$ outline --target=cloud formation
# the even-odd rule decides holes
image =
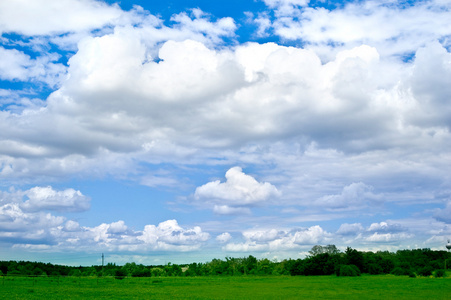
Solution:
[[[353,183],[348,186],[345,186],[342,191],[340,195],[330,195],[324,196],[317,200],[314,204],[326,208],[339,210],[342,209],[346,210],[349,209],[362,209],[369,206],[373,207],[383,200],[381,195],[377,195],[371,192],[371,187],[368,186],[361,182],[358,183]]]
[[[76,191],[73,189],[67,189],[63,191],[56,191],[52,189],[49,185],[48,187],[35,187],[25,192],[27,199],[21,206],[24,211],[35,211],[46,210],[75,212],[88,210],[90,207],[90,198],[83,195],[80,191]]]
[[[272,198],[276,198],[280,196],[280,193],[276,187],[267,182],[260,183],[251,176],[244,173],[240,167],[233,167],[225,173],[226,181],[222,183],[218,180],[208,183],[197,188],[194,194],[195,199],[215,204],[214,209],[215,212],[221,214],[232,214],[242,212],[248,212],[248,207],[256,206]]]
[[[0,177],[3,187],[16,186],[24,190],[0,191],[0,240],[9,245],[39,249],[87,249],[98,247],[120,251],[180,251],[200,249],[213,235],[226,251],[302,251],[314,244],[333,242],[367,247],[396,246],[409,243],[438,245],[450,231],[450,197],[440,196],[450,185],[451,109],[449,103],[451,72],[449,5],[447,1],[415,1],[409,5],[386,1],[353,1],[338,5],[298,0],[264,0],[267,10],[246,13],[247,21],[254,19],[259,27],[249,35],[258,38],[244,43],[238,42],[238,31],[249,25],[231,17],[218,18],[198,8],[174,13],[166,20],[136,5],[126,12],[119,5],[91,0],[37,1],[5,1],[0,4],[0,80],[11,85],[0,89]],[[69,220],[65,214],[87,212],[93,199],[74,189],[56,190],[49,185],[56,181],[70,182],[73,178],[124,180],[141,184],[155,190],[168,188],[178,197],[192,201],[191,209],[209,209],[221,220],[233,220],[224,228],[209,230],[195,224],[180,226],[173,216],[157,225],[141,224],[142,231],[133,229],[127,220],[95,221],[101,225],[84,226],[81,221]],[[396,220],[398,211],[409,206],[410,217]],[[310,223],[321,221],[335,222],[335,230]],[[225,181],[211,179],[222,175],[226,169]],[[234,165],[253,171],[250,176]],[[214,227],[202,216],[198,221]],[[245,228],[261,228],[262,223],[270,229],[255,230]],[[393,220],[385,220],[383,213],[389,213]],[[369,217],[366,223],[357,217]],[[235,233],[242,232],[241,241]]]
[[[28,1],[21,0],[17,1],[8,1],[0,3],[0,33],[11,32],[31,36],[59,34],[68,32],[89,31],[93,29],[100,28],[108,24],[114,24],[117,19],[123,14],[122,10],[117,6],[111,6],[99,1],[89,0],[64,0],[58,1],[44,0]]]
[[[251,251],[262,252],[267,251],[275,253],[287,251],[307,249],[314,245],[328,242],[331,234],[316,225],[308,228],[287,230],[268,229],[266,230],[252,230],[244,231],[242,234],[246,241],[242,243],[229,243],[224,246],[224,250],[235,252],[247,252]]]
[[[430,0],[428,1],[415,1],[410,5],[388,1],[352,1],[342,4],[330,5],[334,8],[312,7],[306,7],[307,1],[264,1],[266,5],[274,11],[274,17],[267,16],[267,22],[270,22],[273,33],[285,39],[294,40],[301,40],[306,44],[329,57],[330,53],[335,51],[330,45],[339,49],[343,47],[351,47],[361,44],[365,44],[376,47],[385,55],[407,55],[415,52],[420,47],[450,34],[449,23],[447,13],[450,7],[449,1]],[[261,16],[257,20],[257,24],[262,24]]]

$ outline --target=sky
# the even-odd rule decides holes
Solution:
[[[277,260],[303,258],[313,246],[333,244],[343,251],[348,246],[361,251],[392,251],[421,248],[444,250],[451,233],[451,0],[398,1],[258,0],[115,1],[75,0],[0,0],[0,260],[30,260],[72,265],[100,265],[103,252],[106,264],[134,262],[150,265],[209,261],[214,258],[253,256]]]

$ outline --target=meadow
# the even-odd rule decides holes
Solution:
[[[193,277],[153,277],[141,278],[127,277],[123,279],[116,279],[112,277],[38,277],[8,276],[0,277],[0,299],[149,299],[398,299],[451,299],[451,278],[440,278],[424,277],[410,278],[406,276],[381,275],[371,276],[367,275],[356,277],[339,277],[333,276],[215,276]]]

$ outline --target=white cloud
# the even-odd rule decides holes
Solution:
[[[79,191],[70,188],[65,190],[59,191],[54,190],[51,186],[43,187],[38,187],[38,186],[25,191],[17,190],[11,188],[9,192],[0,192],[0,204],[6,205],[13,204],[21,211],[34,213],[36,212],[48,210],[62,212],[76,212],[85,211],[90,208],[90,198],[84,195]]]
[[[226,251],[239,252],[245,252],[254,251],[258,252],[267,251],[273,252],[288,251],[294,251],[304,249],[316,244],[327,243],[331,240],[331,234],[324,230],[320,226],[317,225],[302,229],[282,230],[273,229],[261,230],[249,230],[242,233],[246,241],[242,243],[228,243],[222,248]]]
[[[58,59],[57,55],[47,55],[41,56],[35,59],[31,59],[29,55],[15,49],[6,49],[0,46],[0,55],[2,59],[0,62],[0,79],[12,81],[18,80],[19,81],[40,81],[45,83],[52,87],[58,86],[64,78],[67,69],[61,64],[53,62]]]
[[[243,236],[248,240],[256,242],[265,242],[272,241],[280,237],[285,235],[285,232],[282,232],[275,229],[269,229],[271,230],[267,230],[263,231],[261,230],[257,230],[247,231],[243,232]]]
[[[216,240],[221,243],[226,243],[232,239],[232,236],[227,232],[221,234],[216,237]]]
[[[346,4],[341,8],[330,10],[323,8],[299,7],[295,4],[304,5],[303,3],[290,3],[296,1],[265,1],[268,7],[275,10],[275,19],[272,23],[274,32],[283,38],[294,40],[299,39],[321,51],[334,52],[334,47],[353,47],[359,44],[368,44],[377,47],[380,52],[391,55],[396,54],[412,53],[419,47],[433,40],[444,38],[450,34],[448,15],[447,14],[451,3],[438,1],[429,1],[415,2],[415,5],[401,8],[395,3],[387,3],[387,1],[353,1]]]
[[[28,199],[20,207],[25,211],[38,211],[42,210],[65,211],[77,212],[78,211],[87,211],[90,207],[90,198],[85,196],[79,191],[72,189],[67,189],[63,191],[55,191],[52,187],[48,186],[49,187],[34,187],[24,192],[24,194]]]
[[[234,33],[237,28],[235,22],[232,18],[228,17],[219,19],[215,22],[211,22],[208,14],[197,8],[191,10],[193,17],[191,17],[186,13],[182,13],[171,16],[171,21],[175,21],[179,24],[175,27],[185,31],[190,31],[194,33],[200,33],[208,35],[211,37],[213,43],[217,44],[222,42],[222,37],[230,37],[235,35]]]
[[[270,8],[275,9],[275,14],[277,17],[281,17],[294,16],[299,15],[299,9],[305,6],[307,6],[310,1],[311,0],[263,0],[264,3]]]
[[[18,203],[8,203],[0,206],[0,241],[13,244],[18,243],[30,243],[34,244],[38,243],[53,244],[55,240],[49,231],[53,228],[59,226],[64,222],[65,218],[60,216],[54,216],[49,213],[40,212],[34,213],[25,213],[20,207]]]
[[[0,210],[0,243],[9,244],[15,247],[29,247],[35,250],[41,249],[49,252],[66,250],[89,251],[96,249],[103,249],[102,251],[136,252],[157,251],[190,251],[198,249],[206,241],[211,238],[209,233],[203,232],[199,225],[191,228],[184,228],[178,225],[177,220],[169,220],[156,225],[146,225],[143,231],[137,231],[128,228],[124,221],[120,220],[109,224],[103,223],[94,227],[81,226],[77,221],[69,220],[62,216],[54,216],[49,213],[39,212],[31,212],[22,210],[19,203],[14,203],[15,199],[9,196],[9,200],[2,199]],[[224,234],[219,238],[225,242],[231,238]]]
[[[441,209],[439,209],[435,212],[434,217],[439,221],[445,222],[447,224],[451,224],[451,201],[448,201],[446,204],[445,208]]]
[[[348,186],[345,186],[342,191],[340,195],[330,195],[324,196],[317,200],[314,204],[323,207],[331,209],[364,209],[371,205],[372,207],[382,201],[382,195],[379,195],[372,193],[372,188],[368,186],[361,182],[357,183],[353,183]]]
[[[72,220],[68,220],[65,224],[64,226],[64,230],[67,231],[73,232],[78,231],[80,230],[80,226],[78,222]]]
[[[34,35],[45,35],[79,31],[87,31],[113,23],[121,16],[122,12],[118,6],[109,6],[103,2],[91,0],[62,0],[58,1],[46,0],[38,0],[32,1],[19,0],[15,1],[1,1],[0,6],[0,32],[12,32],[31,36]]]
[[[30,57],[19,51],[14,49],[6,49],[0,46],[0,54],[2,58],[0,62],[0,78],[4,80],[11,80],[18,79],[23,80],[28,79],[27,73],[27,69],[31,64]]]
[[[216,203],[214,207],[214,212],[222,214],[227,214],[249,212],[248,206],[253,206],[258,205],[269,200],[269,199],[279,197],[280,193],[276,187],[267,182],[260,183],[253,177],[242,172],[241,167],[233,167],[225,173],[226,180],[223,184],[219,180],[208,183],[197,188],[196,189],[194,196],[197,200],[205,201],[207,203]]]
[[[311,227],[306,230],[300,231],[295,232],[294,237],[294,241],[296,244],[303,245],[313,245],[322,243],[329,235],[330,234],[323,230],[320,226],[316,225]]]
[[[230,215],[247,214],[251,214],[251,210],[247,207],[236,207],[225,205],[214,205],[213,208],[213,212],[220,215]]]
[[[137,239],[141,240],[154,249],[169,250],[175,250],[179,249],[186,250],[191,250],[199,248],[202,242],[206,241],[211,237],[207,232],[202,232],[201,228],[197,226],[188,229],[184,229],[178,225],[177,220],[168,220],[157,225],[159,226],[151,225],[146,225],[142,234]]]
[[[108,233],[112,234],[116,234],[125,233],[127,230],[127,226],[126,226],[124,221],[120,220],[121,221],[114,222],[110,224],[108,229]]]
[[[267,251],[269,246],[261,244],[257,244],[254,242],[248,242],[246,243],[230,243],[226,244],[223,248],[224,251],[231,252],[247,252],[245,253],[254,252],[258,252]]]
[[[451,92],[451,88],[449,84],[451,80],[451,55],[439,42],[433,42],[421,48],[416,52],[415,59],[415,65],[412,73],[411,84],[413,95],[417,101],[418,111],[409,116],[413,123],[422,126],[434,126],[451,128],[451,110],[449,106],[449,98],[448,96]]]
[[[349,223],[344,223],[343,225],[342,223],[337,231],[337,234],[345,236],[354,235],[356,235],[364,231],[364,230],[363,226],[359,223],[347,224]]]
[[[408,233],[383,233],[381,234],[377,232],[366,238],[364,239],[369,242],[379,243],[383,243],[400,242],[403,240],[405,240],[413,237],[413,235]]]
[[[404,228],[399,224],[395,223],[389,224],[386,222],[382,222],[378,223],[372,223],[368,229],[368,231],[378,233],[394,233],[402,231],[403,231],[407,230]]]
[[[59,231],[66,219],[64,216],[56,216],[46,212],[46,210],[60,211],[82,211],[89,208],[89,198],[85,197],[78,191],[72,189],[68,189],[63,191],[56,191],[49,187],[36,187],[25,191],[10,189],[10,191],[0,193],[0,227],[2,234],[0,234],[0,241],[13,244],[44,244],[51,245],[56,243],[57,237],[53,234],[54,230]],[[71,221],[67,221],[64,227],[66,231],[76,231],[78,227],[78,223]]]
[[[314,141],[323,149],[333,148],[343,151],[356,153],[374,150],[403,149],[410,152],[430,144],[437,151],[446,148],[449,133],[443,124],[411,124],[412,116],[422,116],[427,111],[436,111],[437,102],[421,102],[421,106],[412,91],[411,64],[395,63],[389,67],[374,48],[363,46],[340,53],[334,61],[324,65],[313,51],[269,44],[248,44],[220,51],[212,50],[197,41],[167,42],[160,48],[160,63],[147,60],[148,47],[137,29],[123,28],[102,37],[84,39],[77,54],[70,59],[69,78],[60,89],[50,96],[45,108],[28,110],[26,114],[13,115],[6,111],[0,112],[0,128],[15,128],[13,132],[6,130],[2,131],[2,140],[9,144],[4,145],[0,159],[4,173],[9,172],[8,178],[41,174],[60,174],[92,169],[106,171],[118,166],[130,169],[126,164],[133,161],[189,161],[201,162],[211,158],[248,159],[226,149],[253,150],[248,157],[254,156],[252,162],[258,162],[269,144],[278,141],[286,148],[293,142],[303,147]],[[447,55],[437,57],[446,66]],[[94,162],[100,168],[90,168]],[[70,127],[71,135],[66,134]],[[253,148],[247,145],[259,145]]]

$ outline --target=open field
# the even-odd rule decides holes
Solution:
[[[76,277],[0,277],[0,299],[86,299],[90,298],[101,299],[397,299],[451,299],[451,278],[411,278],[402,276],[382,275],[379,276],[343,277],[329,276],[284,276],[198,277],[127,278],[120,280],[114,278]]]

